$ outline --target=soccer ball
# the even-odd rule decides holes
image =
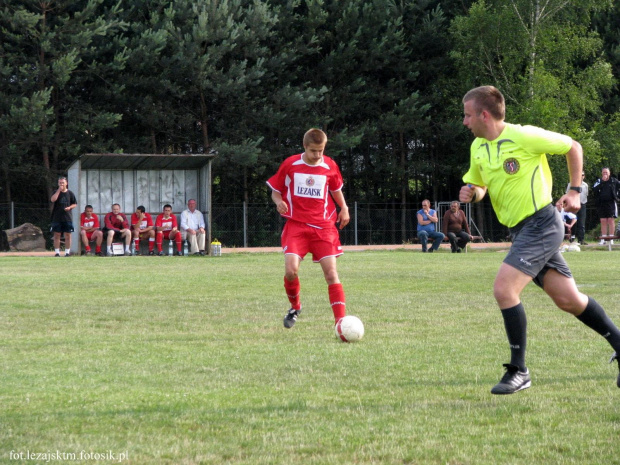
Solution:
[[[362,322],[357,316],[347,315],[338,321],[335,327],[335,336],[345,342],[355,342],[361,340],[364,334],[364,326]]]

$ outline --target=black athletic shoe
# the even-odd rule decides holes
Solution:
[[[60,257],[60,255],[61,254],[57,253],[56,252],[55,257]]]
[[[156,253],[152,250],[150,251],[149,251],[148,255],[150,256],[154,256],[155,254]]]
[[[157,255],[160,256],[164,256],[164,255],[163,251],[159,251]]]
[[[620,358],[617,353],[614,353],[610,359],[609,363],[613,363],[614,359],[618,361],[619,369],[620,370]],[[620,371],[619,373],[617,379],[617,387],[620,388]]]
[[[502,365],[506,368],[506,372],[498,384],[497,384],[491,389],[491,393],[500,395],[511,394],[521,390],[529,388],[531,385],[531,380],[529,370],[523,372],[519,371],[519,368],[513,365],[507,364]]]
[[[287,328],[292,328],[294,325],[302,309],[296,310],[292,308],[290,308],[283,321],[284,327]]]
[[[96,252],[96,254],[94,255],[101,257],[103,257],[104,256],[102,252],[100,251],[101,252]]]
[[[183,256],[183,252],[181,251],[177,251],[176,255],[179,256]]]

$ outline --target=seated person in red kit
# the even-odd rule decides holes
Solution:
[[[180,256],[183,255],[182,250],[182,236],[178,228],[178,223],[175,215],[172,214],[172,205],[166,204],[163,209],[163,213],[158,215],[155,225],[156,227],[156,243],[159,257],[163,255],[162,246],[164,238],[175,242],[177,247],[177,251],[176,255]]]

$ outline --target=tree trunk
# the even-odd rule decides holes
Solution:
[[[31,251],[45,251],[45,240],[42,232],[40,228],[30,223],[25,223],[16,228],[6,230],[2,232],[3,239],[6,236],[6,244],[2,247],[5,251],[7,250],[20,252]],[[0,243],[5,241],[1,240]]]
[[[209,138],[208,133],[208,126],[207,119],[208,117],[206,100],[203,92],[201,91],[200,97],[201,113],[201,127],[203,138],[203,153],[208,153],[210,148]]]
[[[406,159],[407,161],[406,150],[403,131],[401,131],[399,135],[401,151],[400,165],[401,171],[401,237],[404,242],[407,238],[407,226],[406,222],[407,202],[408,180]]]

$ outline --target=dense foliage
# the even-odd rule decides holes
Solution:
[[[535,124],[573,136],[585,146],[587,170],[594,176],[604,163],[620,169],[620,93],[615,83],[620,69],[619,5],[609,0],[569,2],[562,0],[449,0],[136,0],[128,3],[109,0],[1,0],[0,19],[0,200],[46,204],[55,179],[83,152],[163,153],[218,152],[214,168],[214,202],[269,201],[264,182],[284,157],[300,151],[302,133],[311,126],[324,127],[330,139],[327,152],[339,161],[346,181],[346,197],[360,201],[390,203],[403,210],[425,197],[446,201],[456,196],[468,159],[469,132],[461,126],[461,97],[470,86],[496,84],[507,95],[508,121]],[[567,179],[564,160],[555,156],[558,193]]]

